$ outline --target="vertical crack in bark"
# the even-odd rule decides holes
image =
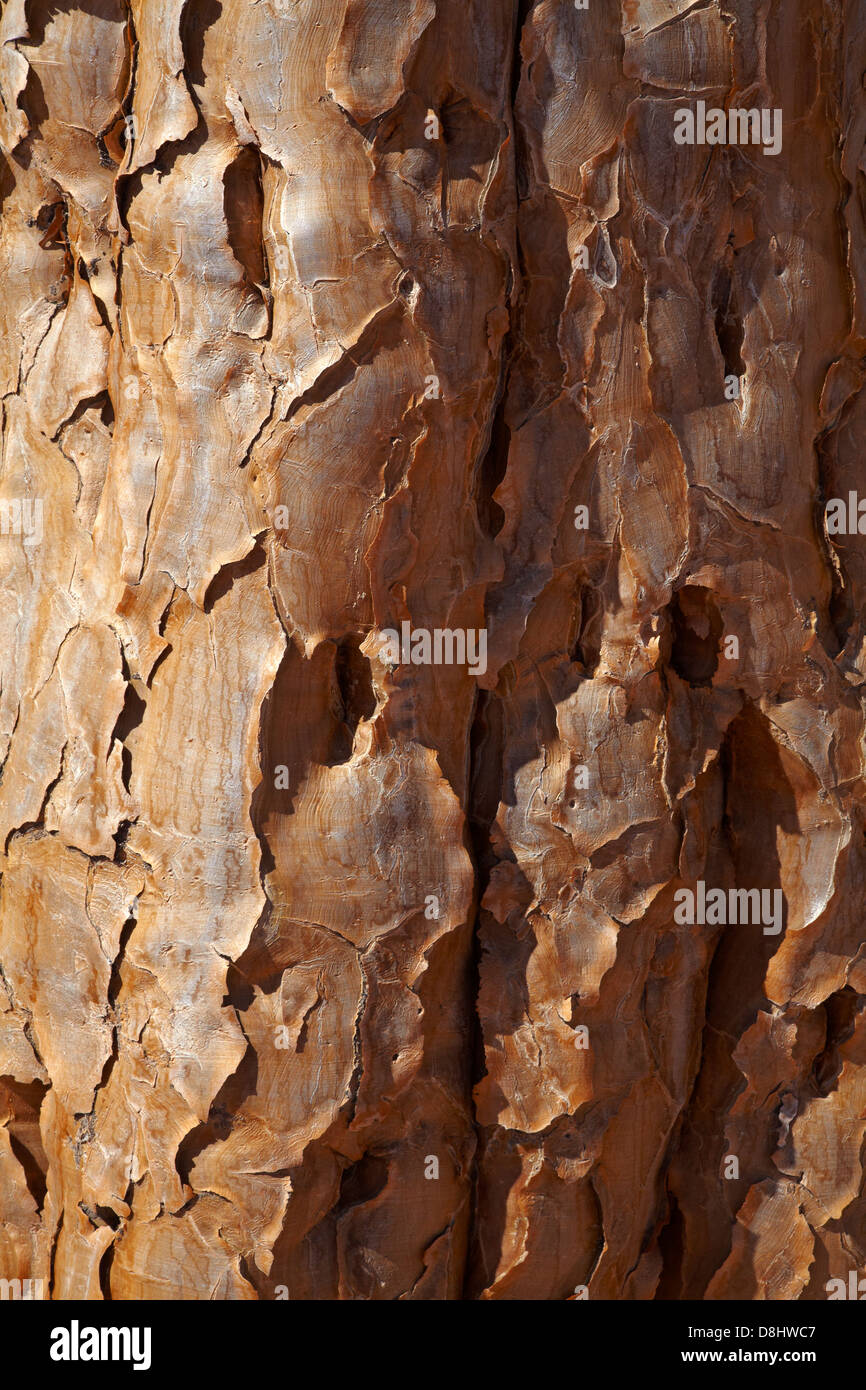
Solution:
[[[472,1169],[469,1223],[461,1298],[469,1297],[478,1210],[479,1165],[482,1139],[477,1118],[474,1091],[485,1072],[483,1031],[478,1006],[481,977],[480,967],[482,950],[479,932],[483,899],[496,858],[489,834],[498,809],[502,761],[501,717],[495,692],[477,689],[469,734],[469,752],[467,825],[469,845],[474,870],[475,884],[471,931],[472,951],[466,978],[470,1025],[467,1065],[468,1100],[475,1141]],[[510,381],[516,338],[514,293],[515,273],[511,266],[508,286],[512,318],[501,347],[498,378],[491,410],[489,430],[476,480],[476,508],[482,533],[494,540],[502,528],[504,514],[493,496],[506,475],[511,432],[506,418],[510,402]],[[515,145],[515,160],[518,165],[522,154],[515,107],[522,71],[522,35],[535,0],[516,0],[512,40],[508,119]],[[516,247],[520,256],[520,231],[515,227]]]
[[[467,989],[470,1010],[469,1055],[467,1061],[468,1096],[471,1116],[476,1138],[472,1177],[471,1215],[462,1295],[466,1299],[473,1266],[473,1247],[478,1209],[479,1164],[482,1138],[478,1122],[474,1096],[475,1088],[486,1073],[483,1031],[478,1006],[481,979],[480,966],[482,951],[479,933],[483,899],[496,858],[491,844],[490,831],[498,809],[502,756],[501,727],[497,729],[498,699],[494,692],[478,690],[470,733],[469,802],[467,824],[475,875],[475,888],[472,928],[472,953],[468,970]]]

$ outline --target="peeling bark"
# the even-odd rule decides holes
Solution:
[[[8,0],[0,17],[0,217],[2,417],[0,595],[0,1279],[40,1279],[53,1299],[816,1300],[866,1266],[866,953],[860,908],[866,877],[863,763],[866,553],[858,527],[833,527],[827,505],[858,491],[866,426],[863,222],[866,20],[861,0],[571,2],[551,0]],[[781,111],[781,146],[677,144],[675,115],[706,109]]]

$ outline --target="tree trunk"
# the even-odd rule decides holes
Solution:
[[[0,21],[3,282],[0,657],[0,1277],[40,1279],[52,1299],[824,1299],[866,1263],[866,1204],[860,1155],[866,1121],[864,722],[866,555],[856,512],[866,429],[863,220],[866,28],[859,0],[690,3],[682,0],[289,0],[7,0]],[[727,137],[701,144],[708,114],[762,112]]]

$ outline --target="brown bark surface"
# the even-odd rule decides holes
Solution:
[[[824,506],[866,485],[864,250],[866,9],[855,0],[473,0],[9,0],[0,14],[0,217],[2,454],[0,500],[30,519],[0,538],[0,1278],[39,1278],[53,1299],[417,1299],[824,1299],[830,1280],[866,1273],[866,1015],[864,751],[866,537],[829,531]],[[675,144],[676,110],[779,108],[783,148]],[[388,659],[381,633],[411,629],[487,632],[485,668]],[[699,887],[783,894],[781,923],[682,921],[676,905]]]

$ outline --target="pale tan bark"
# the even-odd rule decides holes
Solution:
[[[2,498],[42,503],[41,536],[0,536],[0,966],[0,1278],[42,1278],[54,1299],[537,1299],[825,1299],[828,1280],[866,1269],[861,1149],[866,1123],[866,965],[863,958],[864,538],[826,534],[824,503],[862,485],[864,14],[855,1],[691,6],[683,0],[573,6],[566,0],[7,0],[0,21]],[[706,104],[783,110],[782,152],[675,145],[674,111]],[[698,884],[784,893],[784,927],[678,923],[675,894]],[[386,662],[380,633],[410,625],[488,632],[487,668]]]

